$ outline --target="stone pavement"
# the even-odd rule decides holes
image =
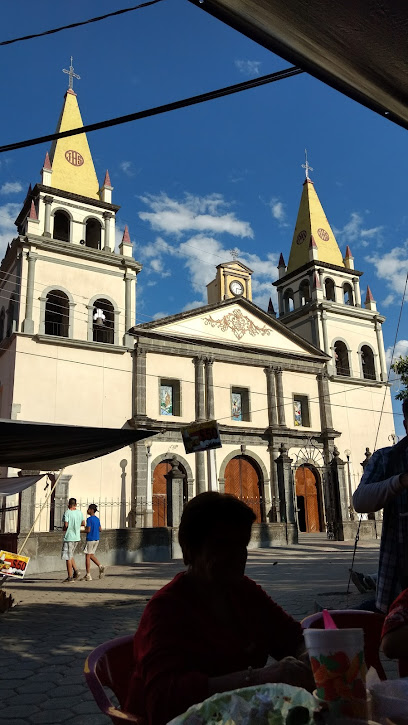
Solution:
[[[163,563],[148,563],[110,567],[104,579],[63,584],[61,573],[27,576],[23,581],[7,584],[6,589],[13,593],[17,606],[0,618],[0,722],[14,725],[66,723],[70,725],[102,725],[111,721],[100,713],[84,681],[82,673],[85,658],[94,647],[108,639],[134,632],[146,603],[153,593],[183,568],[181,560]],[[333,608],[345,606],[348,574],[353,548],[351,542],[330,542],[322,535],[303,535],[298,546],[250,551],[247,574],[261,584],[274,599],[298,620],[313,612],[316,599]],[[377,571],[378,543],[362,541],[359,545],[355,567],[366,572]],[[357,594],[352,584],[348,603],[350,607],[366,598]]]

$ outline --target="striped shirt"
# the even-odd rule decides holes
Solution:
[[[400,480],[400,474],[408,472],[408,437],[404,437],[397,445],[377,450],[369,460],[366,466],[360,483],[353,496],[353,506],[358,513],[369,513],[383,508],[383,521],[378,573],[376,607],[386,614],[392,602],[400,592],[402,587],[407,586],[405,582],[408,575],[408,490],[403,487]]]

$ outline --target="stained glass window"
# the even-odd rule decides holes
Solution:
[[[242,394],[237,392],[232,392],[232,395],[231,399],[232,403],[231,416],[233,420],[239,421],[243,421],[242,408]]]
[[[300,400],[294,400],[294,425],[297,426],[301,426],[303,425],[302,418],[302,404]]]
[[[160,415],[173,415],[173,386],[169,385],[160,385]]]

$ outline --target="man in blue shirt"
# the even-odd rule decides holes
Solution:
[[[84,549],[86,564],[86,574],[82,579],[86,581],[91,581],[90,566],[91,560],[99,568],[99,578],[103,578],[105,571],[105,567],[101,565],[97,558],[94,556],[99,543],[101,528],[99,518],[95,515],[97,510],[98,510],[96,504],[90,504],[87,511],[88,517],[86,523],[86,544]]]

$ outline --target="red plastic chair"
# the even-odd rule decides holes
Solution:
[[[105,642],[92,651],[87,658],[84,667],[84,673],[87,684],[93,695],[99,709],[111,719],[114,724],[121,725],[125,722],[141,725],[145,725],[145,721],[116,707],[109,699],[104,688],[110,688],[116,696],[122,709],[126,700],[132,670],[133,656],[133,634]]]
[[[330,610],[330,614],[339,629],[356,628],[360,628],[364,630],[365,651],[365,660],[368,669],[371,666],[377,670],[378,675],[381,680],[386,680],[387,678],[379,657],[379,652],[381,641],[381,634],[385,616],[380,613],[376,613],[364,610]],[[302,629],[313,628],[324,629],[322,611],[315,614],[310,615],[301,621]]]

